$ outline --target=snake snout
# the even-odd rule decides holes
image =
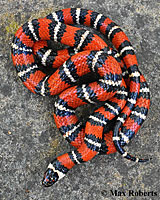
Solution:
[[[48,170],[44,173],[44,177],[42,181],[42,185],[46,186],[47,187],[52,186],[56,181],[57,183],[58,177],[58,176],[57,172],[54,172],[53,169],[46,169]]]

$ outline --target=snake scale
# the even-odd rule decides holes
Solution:
[[[145,79],[139,70],[137,61],[134,50],[128,38],[119,26],[109,18],[90,10],[79,8],[68,8],[54,12],[43,18],[30,20],[20,27],[15,34],[12,44],[12,55],[13,63],[22,82],[32,92],[44,96],[55,95],[59,94],[58,99],[55,103],[54,119],[59,130],[63,136],[75,149],[56,158],[49,164],[42,182],[44,186],[50,186],[65,176],[68,171],[74,166],[90,160],[98,154],[110,154],[118,151],[123,157],[136,162],[145,162],[149,159],[142,159],[134,157],[125,151],[123,147],[127,144],[137,132],[146,118],[147,113],[150,105],[150,98],[149,89]],[[85,104],[90,104],[97,105],[94,111],[88,118],[87,122],[83,124],[76,115],[76,108]],[[109,46],[98,35],[94,34],[87,30],[73,26],[74,24],[85,25],[94,28],[104,35],[107,39],[111,41],[114,47]],[[48,45],[49,41],[59,42],[67,47],[60,50],[51,49]],[[79,78],[85,79],[86,74],[96,74],[97,79],[92,82],[88,82],[88,77],[80,85]]]

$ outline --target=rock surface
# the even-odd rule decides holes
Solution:
[[[160,98],[159,78],[160,74],[160,26],[160,19],[159,15],[160,5],[157,0],[148,1],[146,0],[78,0],[43,0],[39,1],[23,0],[1,0],[0,3],[1,12],[0,17],[0,23],[1,27],[0,32],[0,63],[1,67],[0,74],[0,149],[1,152],[0,157],[0,200],[39,200],[50,199],[64,200],[66,199],[77,200],[81,199],[86,200],[117,200],[121,199],[125,200],[130,199],[160,199],[154,194],[160,190],[158,172],[160,164],[159,142],[160,126],[159,118],[160,108],[159,104]],[[137,135],[126,148],[130,153],[144,157],[153,157],[152,161],[145,164],[136,164],[121,158],[119,154],[104,156],[98,156],[89,162],[83,164],[72,169],[67,176],[52,187],[48,188],[44,188],[41,184],[41,180],[49,162],[54,157],[67,151],[71,148],[62,138],[55,125],[52,115],[54,106],[55,97],[42,97],[34,95],[23,86],[17,75],[12,63],[10,52],[10,47],[12,38],[18,27],[30,19],[46,16],[50,12],[69,7],[81,7],[93,10],[108,16],[120,25],[130,39],[136,51],[140,69],[144,75],[150,87],[151,95],[151,107],[147,118]],[[146,196],[129,196],[129,190],[147,192],[151,192]],[[119,196],[114,196],[111,191],[124,191],[126,195]],[[83,114],[83,110],[79,110]]]

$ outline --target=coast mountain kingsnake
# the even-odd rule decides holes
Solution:
[[[114,23],[111,19],[91,10],[76,8],[69,8],[54,12],[43,18],[29,21],[19,28],[14,37],[12,45],[12,59],[19,76],[26,87],[32,92],[43,96],[59,94],[59,98],[55,103],[54,119],[56,124],[63,136],[71,145],[75,147],[75,150],[60,156],[55,159],[50,163],[44,176],[43,183],[46,186],[50,186],[65,175],[73,166],[89,160],[98,154],[110,154],[118,151],[123,157],[136,162],[144,162],[148,159],[140,159],[130,155],[123,148],[131,139],[135,135],[145,119],[150,105],[150,98],[149,89],[145,80],[138,68],[138,65],[134,50],[128,38],[118,25]],[[88,103],[99,105],[89,117],[85,125],[79,121],[75,113],[77,107]],[[101,32],[107,39],[111,41],[115,48],[108,46],[99,36],[79,27],[72,26],[72,24],[79,24],[91,27]],[[48,47],[48,41],[59,42],[70,47],[64,49],[55,51]],[[97,80],[88,84],[88,79],[81,84],[77,82],[82,77],[89,73],[96,74]],[[112,127],[109,130],[104,128],[108,126]]]

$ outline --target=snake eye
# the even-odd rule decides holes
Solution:
[[[44,173],[44,177],[42,181],[42,184],[47,187],[52,186],[56,181],[57,183],[58,177],[58,176],[57,172],[54,172],[53,169],[49,169],[51,168],[47,169],[48,170]]]

